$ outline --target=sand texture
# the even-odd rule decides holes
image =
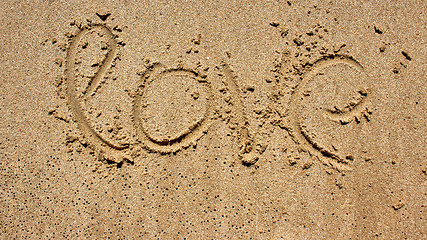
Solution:
[[[426,1],[204,1],[76,1],[7,1],[0,2],[0,138],[0,239],[426,239],[427,161]]]

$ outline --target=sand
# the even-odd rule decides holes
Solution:
[[[361,239],[425,239],[427,233],[425,220],[427,155],[426,92],[426,1],[355,1],[351,2],[303,1],[212,1],[208,2],[134,1],[50,1],[1,1],[0,128],[0,239]]]

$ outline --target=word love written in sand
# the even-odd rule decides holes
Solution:
[[[101,87],[108,77],[109,69],[115,65],[118,44],[115,36],[108,27],[101,25],[92,25],[81,29],[71,40],[67,55],[66,76],[66,90],[69,106],[80,130],[91,147],[104,157],[110,159],[130,159],[138,145],[151,151],[166,153],[176,152],[191,145],[207,132],[214,118],[214,98],[211,79],[198,70],[181,67],[170,68],[160,63],[151,64],[141,75],[141,83],[129,102],[132,106],[130,112],[132,116],[127,121],[134,131],[121,131],[123,127],[106,126],[106,132],[101,123],[97,123],[90,116],[103,114],[88,106],[104,101],[96,98]],[[365,88],[358,89],[359,85],[367,82],[367,77],[362,67],[357,61],[345,56],[331,56],[316,62],[304,76],[302,81],[291,96],[290,104],[289,129],[294,141],[316,156],[322,161],[338,169],[347,169],[347,160],[336,154],[310,133],[310,128],[303,119],[309,109],[310,114],[315,113],[327,121],[345,125],[353,121],[360,122],[362,117],[368,118],[369,91]],[[221,71],[222,80],[227,86],[235,112],[234,117],[238,125],[237,129],[242,148],[241,155],[245,163],[254,163],[258,153],[252,149],[253,143],[247,128],[248,123],[241,100],[240,91],[232,71],[228,65],[223,62],[215,68]],[[99,39],[99,47],[102,51],[92,50],[99,59],[89,66],[95,67],[96,71],[85,74],[83,57],[89,50],[87,39],[90,34],[95,34]],[[346,96],[330,88],[344,83],[349,85],[357,97]],[[331,98],[323,93],[332,90],[337,101],[327,103]],[[120,122],[120,116],[113,116],[113,122]],[[125,135],[135,136],[136,141],[130,140]],[[340,82],[334,82],[338,76]],[[350,97],[351,102],[344,101]],[[109,110],[102,107],[102,111]]]

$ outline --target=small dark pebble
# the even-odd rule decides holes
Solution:
[[[401,52],[406,59],[410,61],[412,60],[412,59],[407,52],[403,51]]]
[[[375,32],[379,34],[383,34],[383,31],[375,26],[374,27]]]
[[[107,20],[107,18],[112,14],[110,13],[96,13],[97,16],[103,21]]]
[[[270,25],[274,27],[278,27],[279,25],[279,23],[275,22],[271,22]]]
[[[304,44],[305,43],[301,40],[297,38],[296,38],[292,41],[298,46],[300,46]]]

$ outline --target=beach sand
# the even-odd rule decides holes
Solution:
[[[0,75],[0,239],[371,239],[426,239],[425,225],[427,153],[426,94],[426,1],[414,1],[267,1],[67,1],[46,0],[42,1],[4,1],[0,3],[1,54]]]

